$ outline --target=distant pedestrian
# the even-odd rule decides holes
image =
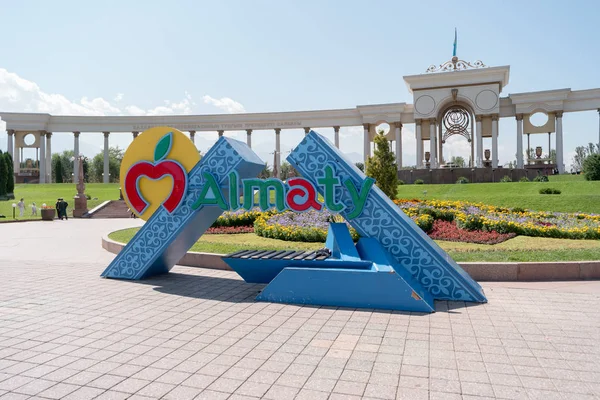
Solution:
[[[30,215],[34,216],[37,216],[37,208],[35,202],[33,202],[31,206],[32,210],[32,214]]]
[[[25,199],[21,198],[17,205],[20,211],[20,217],[22,217],[24,216],[25,206],[24,200]]]
[[[59,198],[55,206],[57,211],[58,218],[62,221],[63,219],[68,220],[67,211],[68,204],[63,198]]]

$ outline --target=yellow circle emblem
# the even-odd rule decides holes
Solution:
[[[199,153],[190,139],[181,132],[173,128],[165,127],[155,127],[141,133],[128,147],[121,162],[120,181],[124,199],[132,212],[144,220],[148,220],[153,213],[162,205],[169,211],[173,211],[184,196],[187,183],[187,175],[200,159]]]

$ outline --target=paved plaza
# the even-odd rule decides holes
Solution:
[[[175,267],[170,274],[140,282],[109,280],[98,277],[114,256],[101,248],[102,233],[140,224],[139,220],[73,220],[65,221],[0,224],[0,399],[93,399],[360,399],[600,399],[600,282],[521,283],[482,283],[490,303],[482,305],[437,301],[435,314],[427,315],[367,310],[308,307],[253,302],[262,285],[245,284],[234,272]]]

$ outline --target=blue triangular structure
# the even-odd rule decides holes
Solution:
[[[482,288],[377,187],[374,185],[366,200],[364,208],[360,215],[352,219],[347,218],[353,207],[352,200],[347,191],[336,190],[337,200],[348,207],[339,214],[346,218],[351,226],[356,229],[361,236],[376,238],[394,259],[398,269],[403,268],[409,273],[436,299],[487,302]],[[343,182],[350,181],[355,187],[360,188],[366,176],[352,163],[328,140],[312,130],[286,159],[306,179],[312,182],[323,196],[324,188],[317,181],[325,176],[324,167],[328,165],[332,167],[335,175]]]

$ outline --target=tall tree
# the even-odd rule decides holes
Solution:
[[[265,164],[265,165],[264,169],[260,172],[259,177],[261,179],[266,179],[272,176],[272,172],[268,164]]]
[[[8,153],[4,153],[4,157],[6,161],[7,169],[7,179],[6,188],[7,194],[13,194],[14,192],[15,181],[14,178],[14,162],[12,156]]]
[[[56,159],[54,171],[55,179],[54,183],[63,183],[63,174],[62,163],[60,157]]]
[[[120,175],[120,168],[123,155],[123,150],[117,147],[109,147],[109,182],[118,182]],[[98,153],[92,160],[91,164],[90,179],[94,182],[103,182],[104,164],[104,157],[103,153]]]
[[[458,167],[465,167],[465,160],[463,157],[459,156],[455,156],[451,157],[450,163]]]
[[[8,173],[6,165],[5,159],[1,150],[0,151],[0,196],[2,197],[6,196],[7,192],[7,183]]]
[[[366,164],[366,175],[375,179],[377,186],[392,200],[397,197],[398,184],[397,167],[394,154],[390,149],[388,141],[381,130],[374,138],[375,148],[373,157],[369,157]]]

